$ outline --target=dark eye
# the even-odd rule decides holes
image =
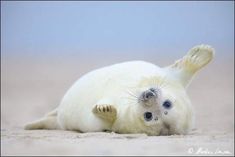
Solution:
[[[167,109],[170,109],[172,107],[172,103],[168,100],[167,100],[163,103],[163,107]]]
[[[144,115],[144,119],[147,121],[151,121],[153,117],[151,112],[145,112]]]

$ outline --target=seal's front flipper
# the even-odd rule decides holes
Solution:
[[[101,104],[103,105],[95,105],[95,106],[92,111],[94,111],[92,112],[101,118],[110,122],[112,122],[116,119],[117,115],[117,111],[115,107],[111,105]]]
[[[167,68],[172,73],[174,77],[180,81],[184,87],[188,87],[187,86],[191,80],[195,73],[208,64],[212,59],[214,55],[214,49],[211,47],[207,45],[198,45],[189,50],[189,52],[182,58],[178,60],[173,64],[165,68]]]

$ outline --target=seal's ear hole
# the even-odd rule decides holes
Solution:
[[[153,116],[151,112],[145,112],[144,115],[144,119],[147,121],[151,121],[153,118]]]

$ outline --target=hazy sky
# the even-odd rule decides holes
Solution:
[[[173,53],[177,51],[185,50],[197,44],[204,43],[213,45],[219,52],[228,53],[233,53],[234,49],[233,45],[234,41],[234,2],[230,1],[224,2],[195,2],[191,1],[175,2],[170,1],[164,2],[120,2],[116,1],[104,2],[64,2],[60,1],[48,2],[22,2],[1,2],[1,49],[2,53],[15,54],[46,54],[77,53],[83,54],[87,52],[92,53],[104,54],[109,52],[115,55],[130,52],[143,52],[147,53],[162,52]]]

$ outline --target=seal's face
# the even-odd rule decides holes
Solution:
[[[159,87],[156,85],[151,85],[144,88],[139,93],[138,100],[139,110],[138,110],[140,118],[143,123],[145,129],[144,129],[147,134],[154,135],[165,135],[178,134],[182,134],[186,133],[191,126],[192,122],[192,111],[191,104],[187,95],[184,88],[175,82],[170,82],[166,81],[164,87]]]

